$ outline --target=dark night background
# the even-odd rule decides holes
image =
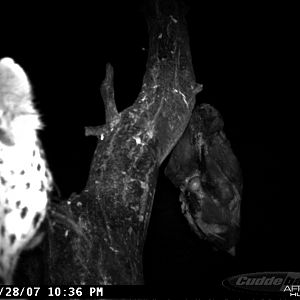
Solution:
[[[181,214],[177,191],[161,172],[158,183],[145,252],[145,282],[183,281],[219,285],[222,279],[234,274],[264,271],[299,271],[299,247],[296,242],[297,233],[296,209],[293,203],[297,199],[288,196],[285,186],[288,176],[284,171],[285,160],[281,148],[284,142],[284,132],[281,126],[288,117],[283,104],[285,100],[280,93],[280,83],[285,74],[281,71],[284,59],[281,50],[283,40],[282,29],[284,13],[279,7],[224,6],[207,7],[199,1],[198,5],[190,2],[191,8],[187,17],[193,63],[197,81],[205,87],[197,96],[197,102],[209,103],[219,110],[225,122],[225,132],[239,161],[243,172],[244,186],[242,210],[241,236],[236,259],[212,250],[209,245],[199,240],[189,228],[187,222]],[[61,6],[39,5],[33,8],[15,7],[1,17],[0,57],[10,56],[25,69],[33,85],[36,104],[45,124],[45,130],[40,134],[56,183],[65,199],[73,192],[79,192],[84,188],[96,143],[96,138],[84,136],[84,126],[104,124],[104,108],[100,94],[100,86],[105,74],[105,65],[108,61],[113,65],[115,73],[115,94],[118,110],[121,111],[133,103],[141,87],[147,57],[148,37],[146,24],[138,5],[121,2],[108,4],[88,5],[73,4]]]

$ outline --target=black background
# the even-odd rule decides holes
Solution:
[[[299,271],[299,254],[296,198],[288,195],[290,175],[285,169],[286,159],[282,151],[291,145],[282,126],[288,121],[290,108],[286,106],[287,96],[281,87],[286,75],[283,70],[287,60],[285,52],[285,12],[281,7],[269,6],[255,6],[203,5],[200,0],[197,4],[189,2],[191,8],[187,17],[193,63],[197,81],[203,84],[204,89],[197,97],[197,102],[209,103],[219,110],[225,121],[225,132],[241,165],[244,181],[241,230],[241,237],[236,258],[212,251],[209,244],[200,241],[190,230],[186,221],[181,214],[177,191],[161,172],[157,189],[145,252],[145,283],[170,281],[191,282],[219,286],[221,280],[231,275],[246,272],[273,271]],[[148,39],[146,23],[137,4],[113,1],[108,4],[99,0],[97,4],[79,4],[72,2],[63,5],[37,4],[33,7],[12,7],[1,10],[0,57],[10,56],[24,68],[32,83],[37,107],[41,113],[45,128],[40,134],[55,181],[65,198],[73,192],[79,192],[84,188],[96,142],[96,138],[84,136],[84,126],[104,125],[104,108],[100,95],[100,86],[105,74],[105,65],[108,61],[113,65],[115,73],[115,93],[117,106],[120,111],[132,104],[140,90],[147,57]]]

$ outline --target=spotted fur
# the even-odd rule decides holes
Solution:
[[[27,77],[23,69],[10,58],[5,58],[0,61],[0,277],[6,285],[12,283],[13,274],[20,253],[33,238],[45,217],[48,199],[48,193],[51,189],[52,183],[52,178],[47,166],[37,133],[42,127],[37,110],[34,108],[32,100],[31,87]]]

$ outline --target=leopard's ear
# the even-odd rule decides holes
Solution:
[[[31,85],[27,76],[25,72],[21,66],[14,62],[12,58],[5,57],[0,60],[0,108],[9,110],[13,110],[17,114],[27,113],[30,114],[35,112],[34,108],[32,104],[32,92]]]
[[[18,94],[30,94],[31,92],[31,87],[27,76],[25,72],[21,66],[14,62],[15,61],[11,58],[5,57],[7,58],[2,58],[0,61],[0,79],[1,85],[2,85],[7,89],[7,93],[13,91]]]

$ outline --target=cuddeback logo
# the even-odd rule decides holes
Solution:
[[[296,296],[300,298],[300,273],[290,272],[263,272],[259,273],[254,273],[242,274],[231,277],[226,279],[222,282],[223,286],[232,290],[257,292],[270,293],[276,292],[279,293],[287,293],[291,296]]]

